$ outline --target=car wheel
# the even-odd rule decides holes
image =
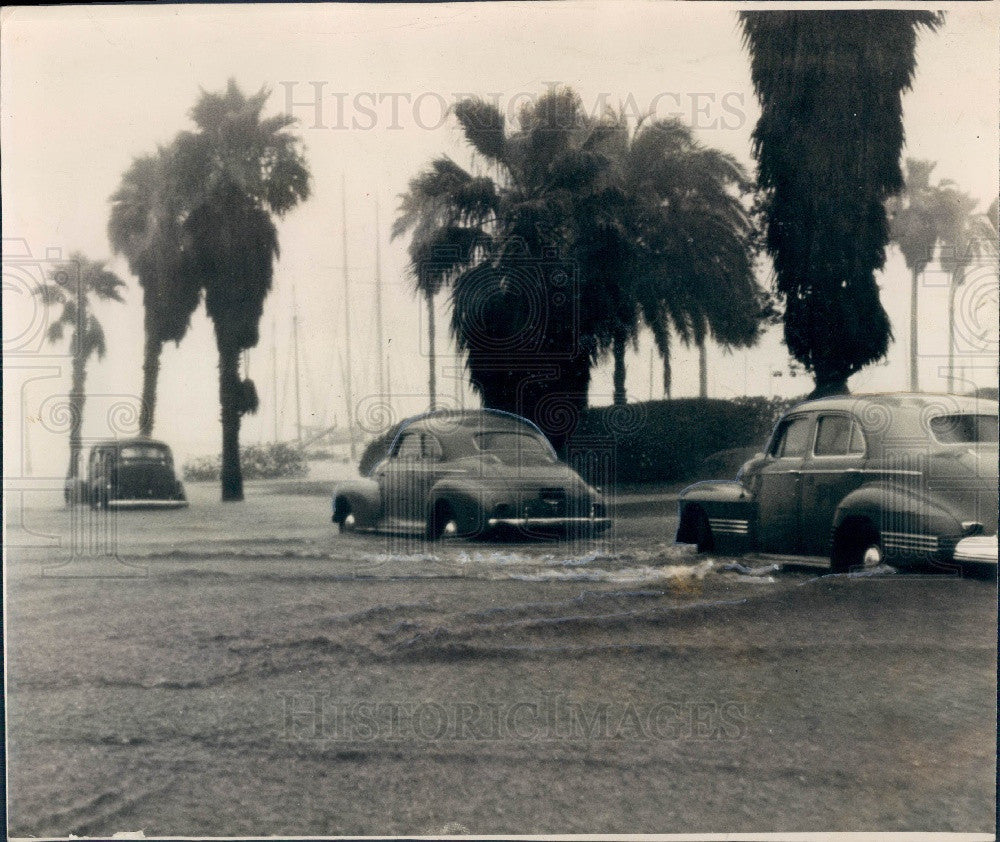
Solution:
[[[350,533],[356,531],[356,518],[351,509],[350,503],[345,500],[341,499],[337,501],[336,514],[334,521],[340,534]]]
[[[714,541],[708,517],[704,510],[699,507],[693,510],[695,541],[697,552],[711,552],[714,548]]]
[[[427,539],[433,541],[439,540],[445,536],[455,534],[457,530],[454,512],[450,504],[445,501],[437,501],[434,506],[428,519],[426,530]]]
[[[878,531],[869,520],[844,522],[835,535],[831,557],[831,570],[835,573],[846,573],[853,570],[872,569],[884,564],[884,551]]]

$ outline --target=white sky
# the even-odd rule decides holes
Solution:
[[[420,168],[441,152],[470,163],[453,123],[441,111],[460,94],[498,95],[505,109],[557,82],[577,89],[588,107],[632,101],[638,110],[680,115],[704,142],[732,153],[752,170],[749,137],[758,114],[734,8],[714,3],[571,2],[556,4],[262,6],[107,6],[4,9],[2,21],[2,99],[5,375],[4,380],[5,476],[20,473],[18,430],[28,427],[33,475],[62,476],[67,437],[46,418],[46,408],[68,389],[68,360],[49,349],[22,348],[11,338],[32,330],[39,317],[19,283],[38,269],[31,261],[78,249],[93,257],[110,256],[106,235],[108,198],[133,159],[191,126],[187,114],[202,89],[219,90],[232,75],[246,92],[271,87],[270,111],[282,111],[290,90],[313,175],[314,197],[279,224],[282,253],[262,323],[262,342],[250,355],[250,372],[264,401],[259,414],[244,419],[242,440],[249,443],[273,436],[272,346],[276,346],[281,434],[291,436],[295,421],[289,381],[292,287],[299,303],[305,419],[345,422],[340,362],[344,339],[340,179],[346,175],[355,399],[375,398],[373,288],[376,194],[381,201],[385,324],[396,413],[408,414],[424,408],[427,372],[420,336],[422,312],[405,275],[405,243],[387,241],[397,196]],[[938,161],[935,177],[952,179],[987,204],[997,193],[998,5],[986,3],[950,6],[943,30],[920,36],[915,89],[905,97],[906,155]],[[164,351],[156,431],[185,456],[218,452],[217,358],[210,324],[200,308],[184,343]],[[85,436],[108,435],[111,406],[140,392],[142,341],[141,293],[122,259],[111,264],[129,282],[128,305],[103,308],[110,354],[89,367]],[[812,381],[770,375],[788,364],[778,328],[753,351],[727,356],[714,347],[709,350],[710,395],[802,394]],[[850,381],[854,391],[905,388],[909,273],[894,250],[879,281],[896,334],[887,365],[870,368]],[[921,293],[922,386],[943,389],[947,291],[932,277]],[[985,385],[996,380],[995,342],[985,355],[964,344],[959,360],[969,379]],[[646,337],[629,361],[629,395],[642,400],[649,396],[650,344]],[[697,354],[677,346],[674,356],[675,397],[697,392]],[[986,279],[959,305],[969,312],[986,284],[992,306],[972,315],[977,332],[995,318],[995,280]],[[606,365],[593,375],[591,404],[610,402],[610,371]],[[440,315],[441,358],[447,357],[446,313]],[[442,373],[439,389],[454,398],[454,383]],[[659,398],[660,362],[655,362],[653,395]],[[319,120],[312,102],[318,85],[322,95]]]

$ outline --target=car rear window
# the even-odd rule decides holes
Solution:
[[[495,455],[504,462],[527,461],[540,461],[553,462],[554,458],[550,446],[538,436],[527,433],[500,431],[479,433],[474,436],[475,444],[480,451]]]
[[[124,461],[157,461],[165,463],[169,461],[167,453],[164,449],[153,446],[142,445],[122,447],[120,451],[120,458]]]
[[[998,441],[998,416],[986,414],[969,414],[953,414],[934,417],[929,422],[932,433],[937,441],[943,444],[970,443],[994,443]]]

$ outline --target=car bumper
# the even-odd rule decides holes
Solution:
[[[139,499],[123,499],[109,500],[107,503],[108,508],[125,509],[152,508],[180,508],[189,506],[187,500],[167,500],[145,499]]]
[[[608,517],[512,517],[510,518],[490,518],[487,523],[491,528],[506,527],[529,531],[559,531],[584,528],[599,532],[608,529],[613,521]]]
[[[964,538],[956,544],[953,556],[954,562],[998,565],[998,539],[996,534],[991,536],[975,536]]]

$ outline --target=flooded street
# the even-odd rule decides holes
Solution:
[[[675,517],[645,516],[621,519],[612,534],[591,543],[478,543],[335,534],[326,496],[249,487],[245,504],[221,505],[215,486],[191,485],[189,510],[102,515],[36,496],[8,510],[7,605],[8,708],[12,835],[99,835],[142,830],[148,835],[384,834],[841,830],[939,830],[989,832],[994,824],[996,585],[988,579],[877,570],[868,575],[828,576],[822,567],[776,566],[771,559],[708,558],[673,543]]]

